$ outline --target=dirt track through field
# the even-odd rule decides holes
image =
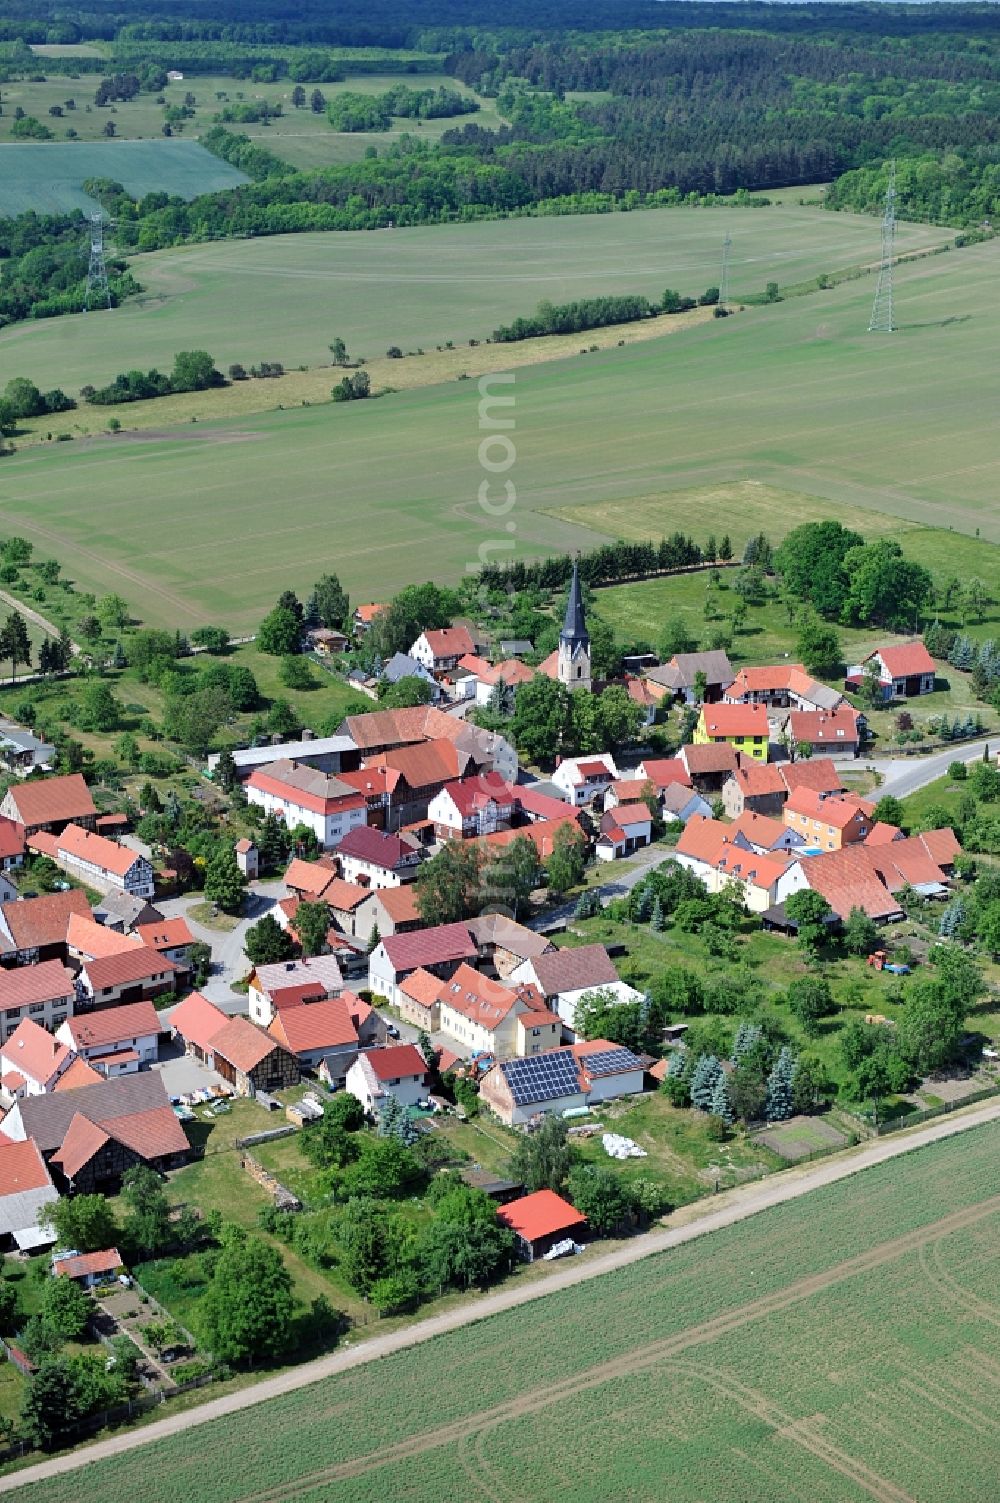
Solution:
[[[1000,1212],[1000,1195],[884,1243],[741,1307],[590,1368],[563,1380],[365,1455],[318,1469],[291,1482],[244,1495],[243,1503],[285,1503],[317,1487],[357,1477],[375,1469],[400,1463],[445,1445],[462,1444],[478,1434],[537,1413],[615,1379],[626,1378],[667,1363],[685,1353],[809,1299],[835,1285],[885,1265]],[[763,1397],[746,1388],[740,1398],[755,1414],[860,1486],[880,1503],[916,1503],[908,1494],[844,1454],[817,1434],[815,1420],[796,1420]],[[709,1380],[734,1394],[743,1386],[727,1375],[716,1374]],[[701,1367],[690,1371],[702,1375]]]
[[[408,1327],[357,1344],[204,1403],[195,1409],[166,1416],[136,1430],[115,1435],[0,1477],[0,1494],[20,1489],[32,1482],[70,1473],[77,1468],[131,1451],[343,1373],[355,1367],[487,1318],[632,1264],[850,1176],[866,1168],[975,1127],[1000,1121],[1000,1100],[993,1099],[914,1130],[864,1144],[811,1165],[792,1169],[686,1209],[667,1226],[612,1251],[567,1263],[536,1283],[515,1285]],[[959,1213],[961,1223],[952,1217],[863,1254],[879,1263],[902,1254],[900,1244],[914,1238],[915,1249],[991,1212],[983,1205]],[[680,1333],[657,1347],[652,1363],[668,1360],[691,1346],[721,1334],[705,1326]],[[850,1275],[857,1258],[770,1297],[792,1302],[817,1291],[804,1287],[820,1279],[819,1288]],[[402,1443],[402,1455],[413,1454],[447,1442],[438,1432]],[[735,1322],[733,1329],[766,1312],[756,1304],[718,1319]],[[457,1441],[473,1428],[482,1429],[489,1421],[485,1414],[450,1426]],[[618,1360],[624,1374],[639,1371],[650,1348]],[[392,1458],[385,1452],[344,1464],[364,1471]],[[512,1403],[544,1408],[548,1395],[531,1395]],[[588,1385],[592,1387],[615,1376],[606,1364]],[[292,1496],[309,1484],[300,1479],[275,1496]],[[569,1391],[586,1384],[587,1373],[575,1377]]]

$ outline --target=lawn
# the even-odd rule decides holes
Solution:
[[[652,340],[526,368],[517,373],[513,429],[515,506],[502,521],[479,506],[479,395],[474,382],[415,389],[367,402],[246,416],[237,425],[154,432],[143,441],[106,440],[25,450],[5,460],[4,522],[62,555],[86,588],[126,592],[149,621],[188,627],[210,618],[231,626],[256,624],[261,606],[287,586],[306,589],[321,568],[333,566],[356,598],[376,598],[425,574],[451,581],[487,556],[532,555],[601,541],[600,511],[608,502],[745,479],[816,498],[835,512],[842,504],[919,524],[1000,541],[990,371],[1000,327],[1000,310],[989,297],[1000,256],[1000,242],[992,242],[900,267],[897,281],[900,333],[883,342],[865,333],[871,285],[865,280]],[[440,277],[433,299],[408,284],[404,301],[415,310],[465,303],[455,271],[440,260],[451,243],[494,247],[476,297],[493,278],[502,245],[537,228],[550,257],[563,258],[579,224],[513,221],[367,236],[363,244],[377,275],[405,235],[440,250],[426,276]],[[41,331],[64,353],[78,324],[60,319],[45,329],[9,330],[20,360]],[[586,221],[629,248],[631,236],[656,215],[637,214]],[[702,228],[701,282],[708,277],[712,211],[677,210],[680,223]],[[278,265],[263,306],[293,324]],[[313,351],[344,328],[338,310],[319,327],[313,290]],[[594,530],[553,513],[568,505],[597,508]],[[517,307],[535,301],[538,281],[509,299]],[[814,226],[841,235],[853,222],[839,218]],[[938,534],[941,572],[949,568],[947,532]],[[243,247],[194,248],[190,255],[234,254]],[[602,253],[600,287],[611,284],[609,251]],[[244,315],[255,294],[243,292],[238,324],[254,329]],[[389,309],[392,287],[378,284],[379,299]],[[253,338],[254,354],[281,355]],[[761,210],[754,224],[781,223]]]
[[[122,182],[136,197],[155,190],[191,199],[201,194],[231,189],[247,181],[246,176],[193,141],[162,140],[144,142],[123,140],[57,143],[17,143],[0,145],[0,215],[13,216],[32,210],[43,214],[66,213],[78,208],[87,214],[97,211],[98,204],[82,190],[84,179],[103,177]],[[3,352],[5,370],[10,352]],[[70,81],[61,79],[62,88]]]
[[[113,1503],[139,1496],[147,1503],[194,1497],[213,1503],[260,1503],[273,1498],[371,1503],[386,1496],[412,1503],[436,1496],[471,1497],[520,1498],[586,1503],[626,1495],[637,1503],[662,1498],[664,1476],[677,1503],[715,1497],[781,1503],[791,1497],[826,1503],[921,1499],[919,1503],[986,1503],[996,1495],[992,1413],[999,1393],[992,1325],[1000,1282],[1000,1128],[990,1125],[937,1144],[610,1275],[374,1363],[284,1397],[85,1468],[72,1478],[77,1503]],[[64,1477],[24,1489],[25,1503],[63,1503]]]

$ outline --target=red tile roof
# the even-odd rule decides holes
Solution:
[[[452,627],[442,629],[425,631],[423,635],[435,658],[456,657],[474,653],[475,645],[469,631],[463,627]]]
[[[74,995],[73,976],[71,971],[59,961],[48,960],[34,965],[0,971],[0,1013],[41,1002],[70,998]]]
[[[414,1077],[424,1077],[427,1072],[427,1064],[417,1048],[411,1044],[402,1044],[383,1048],[364,1051],[359,1057],[365,1059],[370,1065],[377,1079],[381,1082]]]
[[[103,1273],[115,1273],[122,1265],[122,1260],[117,1248],[72,1256],[58,1259],[53,1265],[52,1271],[55,1276],[67,1276],[73,1278],[90,1277]]]
[[[8,860],[23,855],[25,847],[23,828],[12,820],[0,816],[0,860]]]
[[[337,856],[342,858],[346,856],[391,871],[414,855],[414,848],[397,836],[388,834],[369,826],[358,826],[347,834],[336,849]]]
[[[78,1111],[72,1118],[61,1144],[54,1154],[52,1161],[60,1166],[67,1178],[73,1179],[83,1166],[90,1162],[110,1140],[110,1133]]]
[[[477,949],[467,926],[459,922],[426,929],[388,936],[381,941],[391,965],[397,971],[457,961],[476,959]]]
[[[801,867],[809,886],[824,897],[832,910],[842,919],[846,919],[853,907],[861,907],[872,919],[889,918],[900,914],[899,906],[879,877],[872,860],[872,852],[861,844],[850,844],[837,851],[819,854],[802,860]]]
[[[869,657],[878,656],[893,678],[900,678],[935,673],[935,662],[922,642],[914,641],[897,646],[881,648]]]
[[[335,878],[322,893],[322,899],[331,908],[341,912],[352,912],[370,895],[371,889],[340,878]]]
[[[69,948],[82,956],[103,957],[135,949],[138,941],[132,937],[124,935],[80,914],[74,913],[69,916],[66,933],[66,941]]]
[[[501,806],[512,806],[517,796],[516,790],[495,772],[483,772],[476,775],[447,783],[441,792],[450,797],[460,815],[469,815],[483,808],[491,800]]]
[[[102,1009],[77,1015],[68,1019],[66,1024],[77,1050],[115,1045],[126,1039],[158,1035],[160,1031],[159,1019],[151,1001],[145,1000],[136,1003]]]
[[[613,779],[614,774],[603,760],[595,758],[593,759],[581,759],[577,761],[576,768],[578,775],[574,781],[578,784],[595,779]]]
[[[566,827],[575,838],[584,839],[578,819],[563,806],[563,813],[557,818],[537,821],[529,825],[497,832],[478,838],[477,844],[488,847],[506,847],[518,840],[527,839],[534,844],[540,858],[544,860],[553,852],[559,831]]]
[[[858,742],[860,735],[858,724],[858,713],[849,706],[845,706],[831,714],[821,711],[791,711],[789,716],[792,738],[797,742],[815,745],[850,745]]]
[[[497,1209],[497,1217],[526,1242],[533,1243],[553,1236],[574,1234],[587,1225],[587,1219],[567,1201],[549,1189],[542,1189]]]
[[[420,921],[416,890],[414,884],[401,884],[401,886],[377,889],[374,895],[394,925]]]
[[[745,797],[765,797],[771,795],[784,795],[787,789],[778,765],[767,763],[762,763],[751,757],[744,757],[733,776]]]
[[[442,1006],[447,1006],[471,1022],[491,1031],[505,1020],[521,999],[517,991],[505,986],[479,973],[467,964],[461,964],[451,979],[439,984],[438,999]]]
[[[3,1046],[0,1052],[6,1065],[19,1071],[23,1076],[44,1086],[70,1060],[72,1051],[65,1045],[57,1041],[52,1034],[31,1019],[27,1018],[22,1020]]]
[[[24,1098],[17,1106],[26,1135],[35,1139],[44,1155],[50,1153],[63,1143],[73,1117],[79,1113],[123,1142],[128,1141],[142,1157],[154,1158],[185,1152],[189,1145],[180,1123],[169,1104],[160,1074],[156,1072],[137,1072],[68,1091]],[[130,1121],[135,1125],[126,1129],[125,1124]]]
[[[872,806],[864,801],[855,802],[838,796],[822,797],[810,788],[799,788],[789,795],[784,807],[786,813],[817,821],[838,830],[845,830],[859,815],[864,820],[869,819]]]
[[[399,983],[399,990],[414,1002],[430,1010],[437,1003],[441,989],[441,980],[423,968],[419,968]]]
[[[706,732],[713,739],[762,737],[766,740],[768,736],[768,722],[766,708],[762,705],[750,705],[717,703],[704,706],[702,716]]]
[[[268,994],[273,1008],[280,1011],[300,1007],[327,999],[327,989],[323,983],[315,981],[272,989]]]
[[[111,987],[151,980],[155,977],[172,975],[179,969],[169,958],[142,944],[130,950],[84,962],[82,969],[95,992]]]
[[[716,867],[727,843],[731,840],[730,827],[715,819],[695,814],[687,823],[677,842],[676,853]]]
[[[75,888],[67,892],[58,892],[4,904],[0,908],[3,922],[10,933],[15,949],[28,950],[64,943],[70,914],[76,913],[87,918],[91,916],[90,906],[82,890]]]
[[[208,1050],[212,1038],[225,1024],[227,1016],[199,992],[194,991],[170,1013],[170,1029],[202,1050]]]
[[[378,615],[387,609],[387,605],[383,603],[366,603],[355,607],[353,614],[360,622],[370,625]]]
[[[30,1138],[23,1141],[0,1140],[0,1198],[13,1194],[47,1188],[52,1182],[37,1144]]]
[[[292,1053],[296,1055],[322,1049],[334,1049],[357,1043],[357,1031],[345,998],[341,997],[314,1002],[307,1005],[278,1011],[268,1027],[268,1033]]]
[[[623,828],[647,824],[651,822],[650,810],[644,802],[621,803],[608,811],[604,818]]]
[[[96,811],[90,792],[82,774],[75,773],[59,776],[49,776],[41,780],[30,780],[10,788],[9,795],[17,811],[16,818],[21,825],[29,827],[93,817]]]
[[[730,826],[731,835],[742,834],[751,844],[758,845],[768,851],[776,847],[787,834],[787,828],[781,821],[756,814],[751,811],[744,811]]]
[[[101,1082],[102,1076],[84,1059],[78,1056],[60,1076],[54,1087],[55,1091],[69,1091]]]
[[[962,849],[954,831],[948,826],[936,830],[923,832],[916,837],[935,862],[942,867],[950,867]]]
[[[660,790],[674,783],[679,783],[691,787],[691,776],[681,757],[666,759],[646,758],[641,765],[645,778]]]
[[[70,822],[56,839],[59,852],[80,861],[91,864],[115,876],[123,878],[142,858],[134,851],[100,835],[92,833]]]
[[[342,783],[337,777],[283,758],[264,767],[255,769],[248,781],[248,787],[282,800],[285,804],[325,816],[333,812],[365,808],[365,798],[349,785]]]
[[[832,760],[827,757],[802,758],[794,763],[778,764],[777,769],[785,786],[791,792],[794,788],[805,787],[811,788],[818,792],[839,792],[843,786],[842,777]]]
[[[227,1020],[223,1027],[211,1039],[211,1051],[228,1062],[238,1071],[248,1074],[280,1046],[274,1038],[254,1025],[248,1018],[237,1016]],[[295,1016],[300,1009],[293,1009],[289,1016]]]
[[[435,739],[381,753],[377,757],[366,762],[365,766],[394,770],[400,774],[409,788],[416,791],[442,785],[451,780],[459,778],[464,771],[467,759],[450,740]]]
[[[336,874],[332,867],[320,862],[307,861],[295,856],[291,861],[282,878],[286,886],[298,892],[307,894],[313,897],[320,897],[334,879]]]
[[[893,825],[880,821],[873,825],[865,841],[868,846],[888,844],[902,838],[902,831]]]
[[[394,769],[374,767],[375,766],[338,773],[340,780],[362,793],[369,799],[394,791],[400,776]]]
[[[753,692],[759,693],[785,689],[789,686],[790,676],[794,673],[805,675],[804,664],[783,664],[779,665],[756,666],[742,668],[736,675],[733,681],[726,689],[726,695],[735,698],[740,695]]]
[[[579,812],[571,809],[564,800],[541,792],[530,786],[517,785],[515,789],[516,801],[524,813],[546,820],[563,818],[570,814],[575,821],[579,823]]]
[[[185,918],[181,916],[138,925],[135,932],[145,946],[159,950],[183,947],[194,943],[194,937]]]

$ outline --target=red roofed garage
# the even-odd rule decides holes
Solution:
[[[542,1189],[498,1209],[498,1218],[514,1232],[520,1254],[529,1262],[541,1257],[557,1243],[569,1238],[579,1242],[585,1237],[588,1229],[586,1218],[568,1202],[551,1190]]]

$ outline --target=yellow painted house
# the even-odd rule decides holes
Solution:
[[[766,706],[754,705],[714,703],[704,704],[692,737],[695,745],[729,743],[736,751],[761,762],[768,761],[769,735]]]

